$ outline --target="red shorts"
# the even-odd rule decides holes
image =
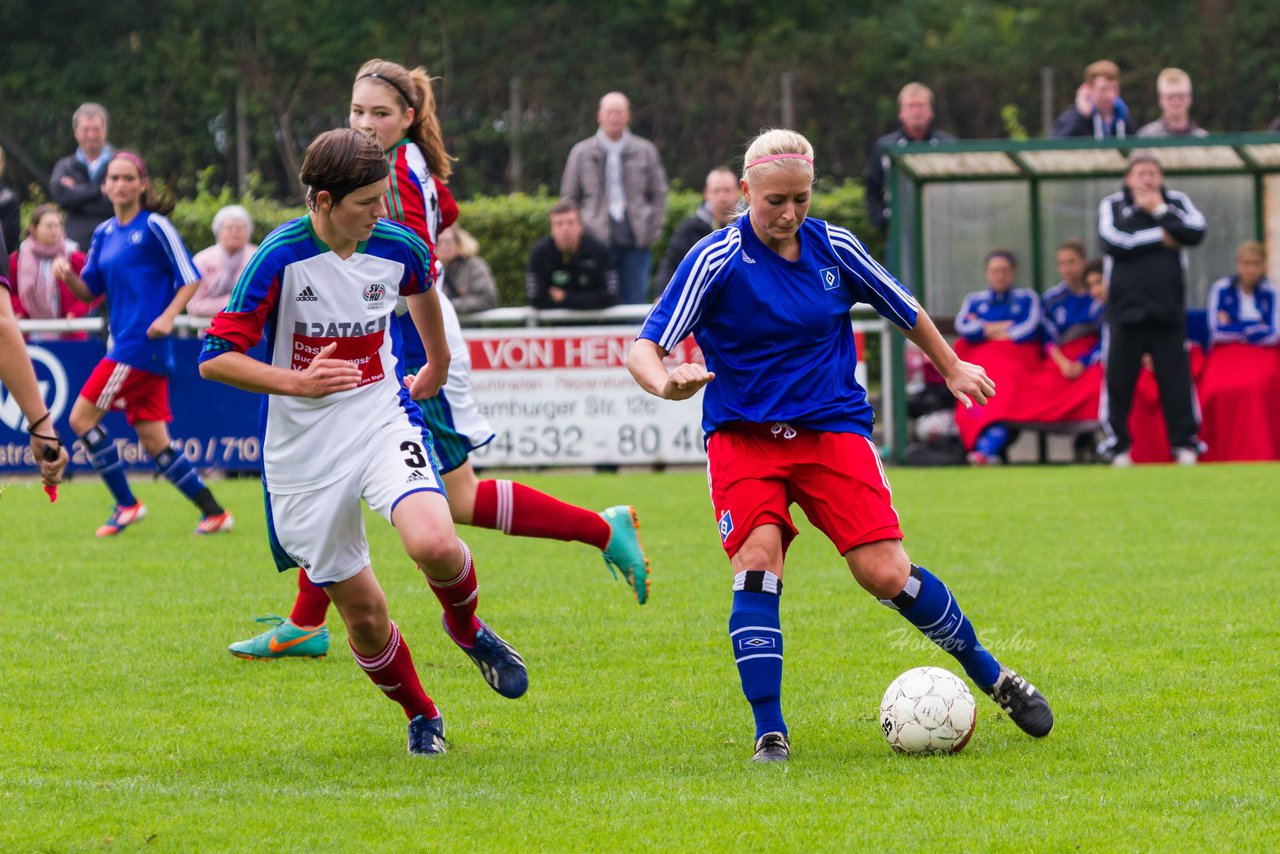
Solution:
[[[827,536],[841,554],[869,542],[903,538],[897,513],[892,504],[890,488],[875,447],[868,438],[852,433],[822,432],[783,425],[738,425],[712,433],[708,447],[708,479],[714,510],[724,548],[732,558],[755,527],[772,523],[781,526],[784,552],[797,533],[789,512],[790,503],[798,504],[812,524]]]
[[[132,425],[140,421],[155,421],[172,422],[172,417],[169,402],[167,377],[137,369],[105,357],[99,362],[81,390],[80,395],[93,405],[104,410],[117,409],[125,412],[127,422]]]

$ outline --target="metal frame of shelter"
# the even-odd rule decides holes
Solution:
[[[1107,194],[1118,188],[1130,153],[1141,148],[1160,160],[1167,178],[1249,176],[1253,195],[1248,207],[1254,226],[1243,233],[1268,245],[1271,271],[1275,274],[1280,264],[1280,134],[1250,133],[1193,138],[1052,139],[1020,141],[996,140],[912,144],[888,149],[890,198],[893,217],[887,250],[890,270],[912,288],[926,306],[939,283],[929,281],[929,253],[949,251],[949,246],[928,246],[926,191],[934,185],[979,184],[1001,181],[1025,185],[1026,234],[1029,238],[1031,280],[1022,283],[1042,293],[1045,287],[1046,254],[1045,225],[1048,214],[1044,190],[1050,182],[1113,181]],[[893,435],[889,439],[892,457],[901,462],[908,440],[903,337],[891,336],[891,353],[897,378],[892,391],[892,409],[902,417],[893,418]],[[1002,215],[1018,215],[1005,206]]]

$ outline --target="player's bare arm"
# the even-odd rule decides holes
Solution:
[[[250,392],[312,398],[318,398],[357,387],[361,378],[360,369],[349,361],[330,358],[337,345],[335,341],[323,347],[304,371],[296,371],[272,366],[239,352],[229,351],[200,363],[200,373],[203,378],[221,382]]]
[[[96,298],[80,276],[76,274],[70,262],[66,258],[60,257],[53,260],[51,272],[56,279],[65,283],[79,301],[90,303]]]
[[[924,309],[919,308],[916,325],[911,330],[904,330],[904,336],[918,346],[935,365],[944,378],[950,392],[968,408],[972,408],[974,402],[984,406],[995,393],[995,384],[982,367],[959,359],[940,333]]]
[[[409,312],[425,347],[428,363],[415,377],[405,377],[405,384],[410,390],[410,397],[415,400],[429,399],[437,394],[447,379],[451,357],[445,333],[443,317],[437,292],[433,289],[408,297]]]
[[[174,297],[164,311],[149,327],[147,333],[149,338],[158,338],[167,337],[171,332],[176,317],[181,314],[201,283],[197,280],[178,289]]]
[[[654,342],[647,339],[638,339],[633,345],[628,357],[628,369],[638,384],[649,393],[668,400],[684,400],[693,396],[716,376],[708,371],[701,364],[685,363],[668,372],[662,360],[668,354]]]

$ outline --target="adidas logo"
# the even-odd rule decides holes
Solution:
[[[419,471],[413,471],[406,479],[407,483],[418,481],[425,481],[428,479]]]
[[[307,286],[296,296],[296,301],[319,301],[311,286]]]
[[[745,263],[750,264],[756,264],[755,260],[749,256],[743,251],[742,256]]]

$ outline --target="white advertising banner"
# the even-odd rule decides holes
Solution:
[[[471,353],[473,395],[497,435],[492,442],[471,454],[475,464],[483,466],[513,466],[684,463],[706,462],[701,424],[701,394],[681,402],[664,401],[643,391],[626,370],[626,358],[635,335],[635,327],[563,327],[559,328],[464,329]],[[690,337],[667,360],[672,364],[702,361],[702,354]]]
[[[706,459],[701,421],[701,393],[687,401],[667,402],[642,391],[626,370],[626,358],[635,336],[635,326],[496,329],[465,329],[472,363],[471,381],[476,401],[496,433],[494,440],[471,455],[477,466],[502,466],[668,464],[704,464]],[[704,362],[701,351],[690,336],[666,360],[671,367],[684,362]],[[858,379],[866,386],[865,366],[859,362]],[[861,352],[863,331],[854,332]]]

